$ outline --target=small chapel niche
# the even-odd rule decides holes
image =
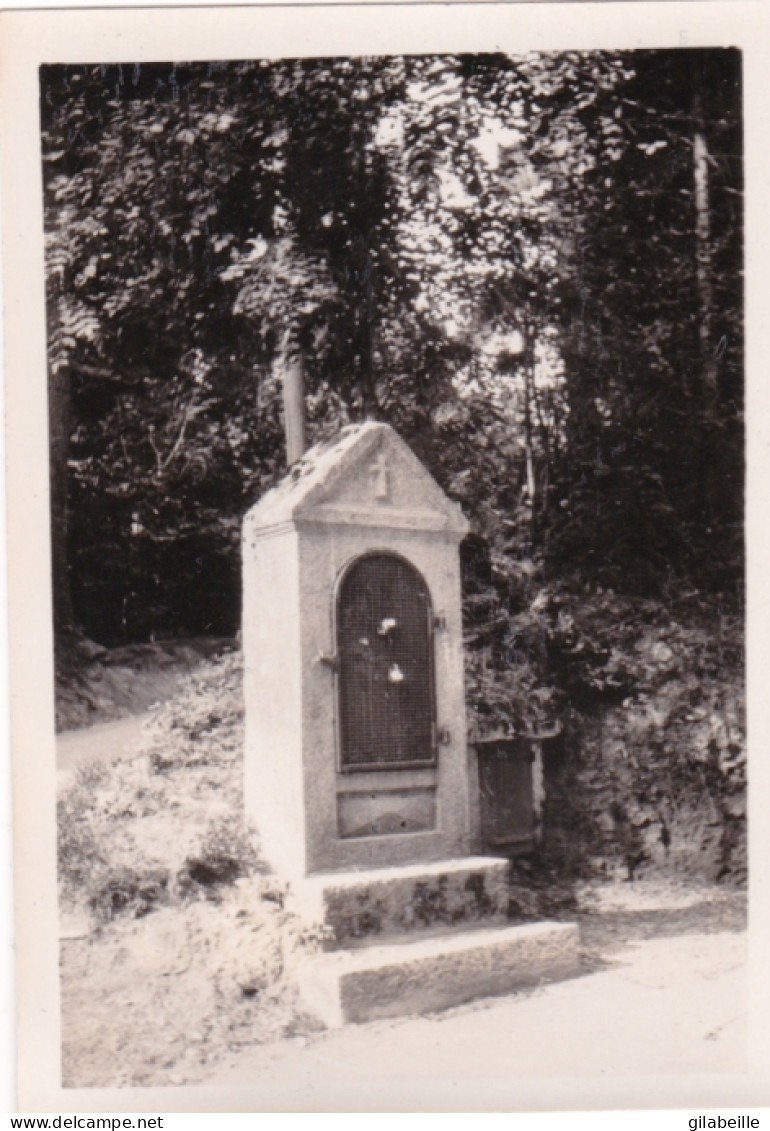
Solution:
[[[329,870],[427,862],[467,854],[474,842],[477,802],[467,752],[458,546],[469,525],[392,427],[369,422],[344,429],[337,439],[311,448],[247,515],[243,536],[245,701],[246,709],[246,807],[258,827],[266,857],[283,873],[303,875]]]

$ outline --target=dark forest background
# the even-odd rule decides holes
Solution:
[[[475,728],[559,732],[550,749],[554,809],[576,793],[593,798],[593,824],[634,852],[645,836],[670,849],[679,811],[695,812],[716,872],[733,871],[743,818],[743,220],[741,58],[734,49],[306,60],[268,62],[43,67],[41,83],[49,354],[54,606],[59,656],[74,664],[89,641],[109,648],[167,638],[234,635],[240,618],[239,533],[243,513],[286,469],[280,392],[287,368],[303,367],[310,443],[352,420],[376,417],[393,425],[472,521],[463,551],[469,703]]]

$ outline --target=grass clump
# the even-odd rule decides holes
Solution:
[[[126,912],[137,918],[149,912],[162,903],[167,901],[169,881],[168,871],[161,868],[148,868],[143,871],[137,871],[129,867],[116,867],[108,870],[101,882],[94,886],[88,904],[98,920],[106,921]]]
[[[74,784],[62,794],[57,802],[58,839],[57,843],[59,880],[65,895],[71,897],[90,883],[95,872],[107,865],[92,817],[93,811],[92,803],[93,793],[91,785],[102,778],[100,771],[107,772],[105,767],[88,764],[77,769]]]
[[[240,653],[230,653],[203,665],[185,680],[180,693],[158,707],[145,728],[143,748],[155,773],[166,773],[197,766],[230,765],[242,758],[243,729],[242,660]]]
[[[208,898],[215,898],[223,886],[232,884],[237,880],[260,871],[264,871],[264,866],[257,851],[255,835],[234,817],[228,816],[213,821],[204,834],[198,847],[187,856],[176,878],[180,892],[188,896],[202,895]]]

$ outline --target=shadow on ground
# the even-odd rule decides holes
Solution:
[[[578,914],[584,963],[588,969],[596,969],[612,964],[612,957],[631,944],[646,940],[687,935],[745,931],[747,924],[747,899],[744,892],[726,890],[713,897],[709,897],[678,907],[638,908],[610,908],[585,911]]]

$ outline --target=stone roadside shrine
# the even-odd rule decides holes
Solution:
[[[507,859],[480,855],[479,774],[466,735],[458,546],[469,524],[391,427],[369,422],[344,428],[337,438],[309,450],[246,516],[243,540],[246,737],[245,792],[247,814],[256,823],[267,860],[290,887],[294,906],[309,925],[324,927],[327,949],[306,960],[297,973],[304,1001],[328,1026],[447,1007],[574,971],[577,965],[577,931],[574,925],[548,922],[507,926]]]

